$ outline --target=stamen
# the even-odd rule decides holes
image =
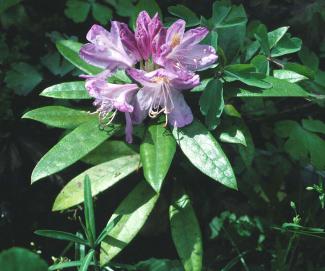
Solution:
[[[179,45],[181,40],[180,35],[177,33],[172,37],[171,46],[173,48]]]
[[[163,127],[167,127],[168,123],[168,114],[165,114],[165,122],[163,126]]]

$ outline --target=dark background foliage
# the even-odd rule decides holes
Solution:
[[[250,266],[250,270],[324,270],[325,266],[324,254],[325,242],[324,238],[284,233],[273,228],[300,218],[303,226],[325,228],[324,210],[321,205],[323,190],[306,192],[306,187],[323,181],[323,177],[311,167],[292,160],[281,148],[274,133],[274,124],[281,120],[299,120],[310,117],[324,121],[324,109],[321,104],[310,103],[300,99],[251,99],[237,104],[251,132],[257,149],[252,167],[248,170],[243,170],[243,162],[233,149],[225,146],[228,155],[237,173],[239,193],[209,182],[186,162],[181,166],[187,169],[187,174],[180,176],[177,167],[171,168],[169,179],[183,179],[186,186],[190,186],[194,203],[203,232],[205,251],[205,265],[212,270],[220,270],[235,258],[235,270],[241,270],[244,266],[238,263],[238,254]],[[90,14],[82,23],[75,23],[64,13],[67,1],[24,0],[0,13],[0,230],[0,250],[15,246],[20,246],[43,252],[41,256],[50,262],[52,255],[58,257],[65,247],[59,242],[45,240],[34,235],[33,230],[40,228],[52,228],[72,231],[80,228],[76,218],[81,210],[60,214],[50,212],[53,200],[66,181],[87,167],[81,162],[45,181],[30,186],[31,172],[37,161],[62,135],[60,131],[35,122],[21,119],[22,114],[30,109],[54,103],[53,101],[39,96],[40,91],[50,85],[74,79],[78,72],[57,53],[54,42],[60,37],[74,37],[84,43],[86,32],[95,20]],[[264,23],[269,30],[288,25],[291,34],[303,39],[303,44],[320,56],[320,68],[324,70],[325,40],[325,9],[323,1],[290,0],[247,0],[232,2],[244,5],[250,22],[258,20]],[[167,183],[158,205],[145,227],[135,241],[116,259],[120,262],[135,263],[152,257],[174,259],[178,257],[170,238],[167,215],[166,193],[170,188]],[[99,226],[104,226],[107,217],[132,187],[139,175],[135,173],[128,180],[99,196],[96,202],[96,210]],[[165,16],[170,16],[166,8],[177,3],[186,5],[199,14],[210,18],[213,1],[157,1]],[[197,106],[197,96],[190,94],[189,103]],[[84,105],[79,102],[59,102],[63,105]],[[114,19],[127,20],[114,12]],[[110,1],[96,1],[109,6]],[[292,200],[296,207],[290,206]]]

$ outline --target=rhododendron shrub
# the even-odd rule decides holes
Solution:
[[[50,126],[66,129],[64,137],[43,156],[32,173],[32,183],[59,172],[80,160],[90,167],[70,180],[56,198],[53,207],[54,212],[65,210],[83,203],[83,181],[86,175],[90,177],[93,197],[110,188],[135,171],[140,181],[121,203],[108,221],[112,222],[117,216],[121,217],[114,225],[108,236],[101,241],[100,262],[106,264],[126,247],[142,228],[165,187],[170,187],[169,215],[172,238],[185,270],[202,271],[203,248],[200,227],[194,210],[191,204],[191,189],[179,173],[176,177],[170,167],[177,167],[182,173],[196,169],[216,183],[215,190],[222,185],[229,189],[238,189],[233,166],[236,162],[228,158],[229,150],[227,143],[242,157],[240,167],[249,169],[253,161],[255,148],[251,133],[236,106],[243,99],[274,97],[294,97],[300,99],[314,99],[319,93],[309,91],[301,81],[308,80],[305,70],[298,65],[289,64],[287,55],[297,53],[301,47],[301,40],[290,35],[286,26],[268,32],[263,24],[257,25],[253,31],[247,29],[247,18],[243,7],[218,1],[213,4],[212,18],[193,19],[188,13],[172,13],[180,18],[165,20],[155,12],[141,11],[138,15],[133,29],[123,22],[112,21],[106,26],[94,24],[85,35],[87,42],[83,44],[72,40],[61,40],[57,42],[58,51],[81,71],[73,82],[66,82],[46,88],[40,95],[51,98],[83,101],[78,109],[60,106],[49,106],[27,112],[24,117],[36,120]],[[278,128],[281,137],[289,138],[298,124],[280,122]],[[325,165],[311,157],[311,162],[317,169],[324,169]],[[293,128],[288,133],[287,127]]]

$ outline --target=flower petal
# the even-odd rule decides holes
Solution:
[[[169,124],[175,127],[181,127],[185,126],[189,124],[193,121],[193,116],[192,112],[190,108],[187,104],[182,93],[179,91],[175,90],[171,93],[174,106],[172,112],[168,114],[168,120]]]
[[[166,38],[166,43],[173,47],[175,47],[182,39],[184,34],[186,22],[183,20],[179,19],[170,26],[167,31]]]
[[[196,27],[198,28],[191,29],[187,31],[186,32],[184,35],[181,43],[180,46],[185,47],[192,46],[197,44],[205,38],[209,32],[207,28],[203,27]]]
[[[199,44],[186,48],[175,49],[175,50],[172,54],[171,58],[175,65],[192,71],[200,70],[206,68],[211,65],[217,60],[217,56],[215,50],[212,46]]]
[[[132,122],[131,118],[130,113],[126,112],[125,115],[126,124],[125,128],[126,142],[130,144],[133,142],[133,135],[132,137],[133,129]]]
[[[123,44],[130,54],[132,54],[134,58],[138,61],[141,60],[141,57],[137,47],[137,44],[135,39],[134,34],[125,23],[117,22],[117,26],[119,29],[119,33],[121,40]]]

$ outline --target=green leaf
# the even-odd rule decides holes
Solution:
[[[288,82],[288,81],[272,77],[266,77],[264,80],[269,83],[272,84],[272,87],[268,89],[262,89],[264,90],[258,89],[246,89],[240,88],[239,91],[236,96],[239,97],[308,97],[311,95],[298,85],[293,83]]]
[[[56,264],[53,265],[48,268],[48,271],[60,270],[62,269],[74,267],[79,267],[82,263],[82,261],[67,261],[69,262],[64,262]],[[95,263],[91,263],[92,266]]]
[[[229,162],[221,147],[215,139],[209,132],[204,125],[197,121],[193,121],[192,124],[183,128],[174,128],[173,133],[174,137],[184,153],[194,166],[198,168],[203,173],[215,180],[228,187],[233,189],[237,189],[236,179],[230,163]]]
[[[288,30],[290,28],[286,26],[287,27],[281,27],[276,29],[272,31],[267,34],[268,36],[268,41],[270,49],[272,49],[283,37]]]
[[[293,71],[287,70],[273,70],[273,76],[276,78],[285,80],[291,83],[293,83],[308,79],[308,78],[303,75],[300,74]]]
[[[59,40],[56,44],[57,48],[62,55],[75,66],[78,68],[82,71],[87,73],[88,74],[94,75],[99,73],[103,70],[102,69],[91,65],[82,60],[79,56],[79,51],[81,47],[83,44],[80,43],[72,40]]]
[[[112,221],[109,221],[109,222],[103,230],[97,239],[95,243],[95,246],[99,245],[106,237],[109,233],[116,225],[120,220],[121,218],[121,216],[119,216],[115,217]]]
[[[112,18],[112,10],[108,7],[104,5],[96,3],[93,3],[92,6],[92,14],[95,19],[100,23],[104,25],[106,25]]]
[[[86,256],[82,261],[79,271],[88,271],[88,269],[91,263],[91,261],[94,256],[95,251],[94,250],[90,250]]]
[[[251,64],[254,65],[257,71],[257,72],[262,73],[268,75],[269,75],[270,66],[269,68],[269,62],[266,56],[262,55],[257,55],[251,60]]]
[[[271,54],[272,57],[276,57],[284,55],[293,53],[299,51],[301,48],[302,43],[301,39],[295,37],[291,38],[289,34],[285,34],[282,39],[278,42],[276,46],[272,49]]]
[[[218,36],[218,43],[225,53],[227,59],[231,62],[238,52],[244,42],[246,30],[247,17],[244,9],[242,5],[236,6],[235,5],[231,6],[230,4],[223,1],[215,1],[213,5],[212,12],[212,17],[208,23],[213,26],[209,28],[212,30],[213,29],[217,32]]]
[[[2,251],[0,255],[0,265],[2,270],[5,271],[47,271],[47,265],[45,261],[40,258],[40,256],[23,248],[15,248],[17,247]]]
[[[222,82],[218,79],[212,79],[207,85],[202,95],[201,96],[199,101],[200,109],[202,113],[205,117],[205,122],[209,130],[212,130],[216,128],[219,122],[219,119],[223,111],[224,106],[223,91],[223,86]]]
[[[90,8],[90,4],[84,1],[80,0],[68,0],[66,3],[66,8],[64,11],[65,15],[76,23],[80,23],[85,21],[87,19]]]
[[[194,211],[191,205],[190,200],[187,194],[182,191],[178,191],[173,193],[173,202],[169,209],[169,213],[172,237],[177,251],[180,258],[184,267],[185,271],[202,271],[202,264],[203,250],[201,233],[198,221]]]
[[[74,69],[74,66],[70,63],[61,57],[59,53],[57,52],[53,52],[55,53],[49,53],[41,58],[41,63],[52,72],[52,74],[56,75],[60,75],[61,77],[65,75]]]
[[[270,54],[270,47],[268,39],[267,30],[266,26],[262,24],[260,24],[256,30],[255,33],[256,40],[259,42],[262,52],[267,56],[271,55]]]
[[[66,232],[53,230],[38,230],[34,232],[34,233],[40,236],[61,240],[68,241],[85,245],[89,245],[88,241],[84,239],[79,237],[74,234]]]
[[[11,69],[6,73],[4,80],[8,88],[10,88],[14,90],[15,94],[24,96],[30,93],[42,80],[42,76],[34,67],[29,64],[22,62],[18,62],[20,63],[15,63],[11,65]]]
[[[173,159],[176,149],[176,143],[169,129],[165,128],[161,122],[158,122],[149,126],[144,139],[140,146],[140,155],[146,181],[148,182],[157,193],[159,193],[164,180],[167,174]]]
[[[232,104],[226,104],[224,107],[224,111],[226,115],[227,113],[227,115],[232,117],[241,118],[241,115],[237,110]]]
[[[236,126],[232,126],[222,131],[219,137],[220,141],[228,143],[241,144],[245,146],[247,146],[245,136],[243,132],[237,127]]]
[[[203,79],[198,86],[194,87],[191,91],[192,92],[200,92],[204,91],[204,90],[210,81],[214,79],[213,78],[209,78],[207,79]]]
[[[311,132],[322,133],[320,134],[325,134],[325,123],[319,120],[305,119],[304,120],[303,118],[302,123],[303,128]]]
[[[91,152],[85,156],[82,160],[84,162],[92,165],[96,165],[124,156],[128,156],[135,155],[138,153],[137,152],[134,145],[128,144],[123,141],[112,140],[110,141],[106,141],[104,142],[99,146]]]
[[[254,159],[255,153],[255,147],[252,136],[248,127],[243,120],[240,120],[237,124],[238,129],[240,129],[244,135],[246,143],[246,146],[237,145],[238,151],[246,167],[250,167],[252,164]]]
[[[83,123],[89,121],[93,119],[97,119],[97,116],[91,115],[87,112],[61,106],[47,106],[41,108],[35,109],[28,112],[23,115],[22,118],[31,119],[45,124],[54,127],[66,129],[73,129],[77,127]]]
[[[90,245],[93,246],[95,241],[96,235],[96,228],[95,223],[94,208],[93,204],[91,186],[91,182],[89,176],[86,174],[84,178],[84,211],[85,219],[87,234],[88,237],[90,242]]]
[[[53,98],[62,99],[91,99],[85,87],[85,82],[83,81],[77,81],[75,82],[70,82],[58,84],[47,88],[40,93],[41,96],[49,97]]]
[[[100,260],[101,264],[105,264],[108,262],[124,249],[133,239],[143,226],[149,215],[154,207],[159,196],[151,187],[147,182],[143,180],[138,184],[122,202],[118,207],[109,221],[110,223],[116,216],[121,216],[120,220],[101,244],[101,249]]]
[[[136,170],[137,170],[140,164],[140,159],[138,154],[133,154],[135,155],[123,156],[115,159],[98,165],[91,168],[85,171],[71,180],[61,191],[56,198],[53,207],[52,211],[57,211],[66,209],[81,203],[84,201],[83,190],[83,180],[87,174],[91,179],[92,189],[92,196],[94,196],[105,190],[109,188]]]
[[[304,45],[300,51],[299,51],[298,55],[303,64],[311,69],[316,72],[318,70],[319,66],[319,60],[316,54],[310,50],[305,46]]]
[[[273,85],[265,80],[266,78],[265,74],[254,72],[249,71],[247,70],[243,70],[241,66],[247,66],[244,64],[236,64],[232,65],[226,66],[224,71],[226,76],[230,77],[231,81],[235,81],[237,80],[241,82],[250,86],[252,86],[260,88],[271,88],[272,86]]]
[[[0,3],[0,14],[7,10],[9,8],[15,5],[16,5],[22,1],[20,0],[2,0]]]
[[[313,70],[306,66],[297,63],[293,63],[289,62],[284,64],[284,69],[293,71],[295,72],[311,79],[314,79],[315,75],[315,72]]]
[[[100,130],[99,127],[98,120],[94,120],[85,123],[81,125],[68,134],[54,146],[43,156],[34,169],[32,173],[32,183],[33,183],[43,178],[60,171],[76,162],[98,146],[117,131],[120,126],[116,125],[109,126],[105,131]]]
[[[280,137],[287,139],[284,145],[285,150],[292,158],[296,160],[300,160],[304,162],[310,162],[316,169],[321,170],[325,170],[325,141],[323,140],[317,135],[307,130],[302,127],[295,121],[288,120],[286,121],[281,121],[276,123],[275,130],[276,134]]]
[[[196,26],[196,25],[200,24],[200,20],[196,14],[191,10],[187,7],[183,5],[177,4],[177,5],[168,7],[168,12],[173,15],[180,18],[185,20],[188,27]]]

